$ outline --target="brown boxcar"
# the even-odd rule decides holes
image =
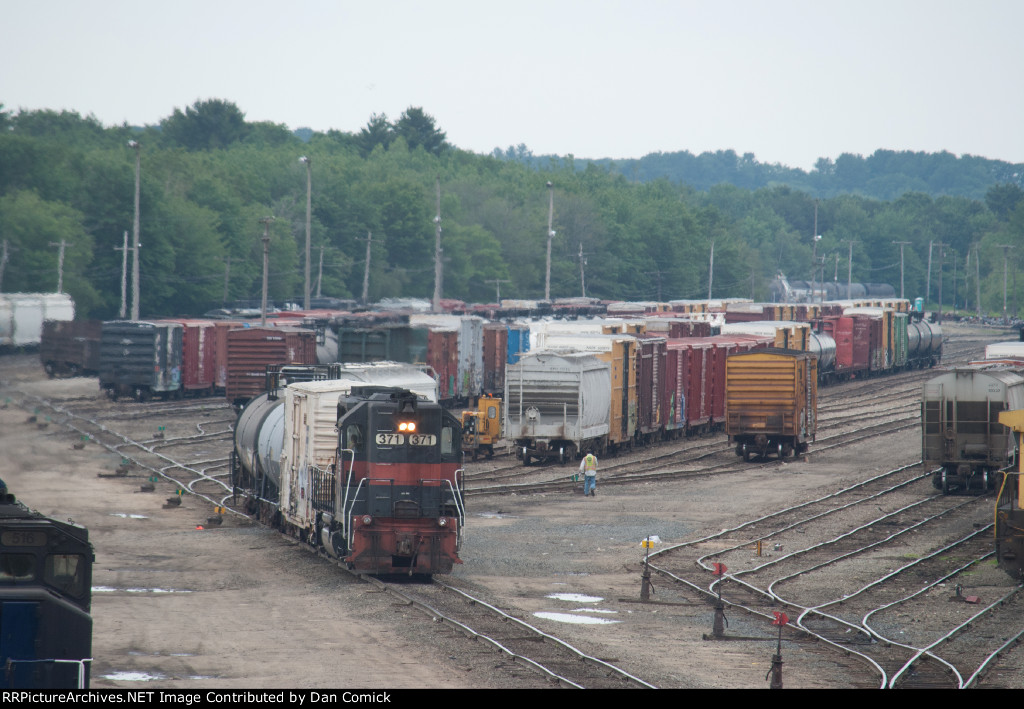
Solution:
[[[667,355],[667,339],[663,336],[647,334],[637,334],[637,412],[637,435],[643,442],[648,443],[660,436],[667,412],[663,412],[663,384],[666,375]]]
[[[102,333],[102,322],[98,320],[78,320],[64,321],[48,320],[43,322],[40,344],[40,356],[44,369],[50,377],[58,376],[76,376],[96,374],[99,370],[100,348]]]
[[[438,397],[440,402],[451,402],[459,397],[459,331],[436,328],[429,328],[427,335],[427,341],[426,364],[433,368],[438,380]]]
[[[791,454],[805,452],[816,431],[817,358],[808,352],[769,348],[734,354],[728,358],[726,372],[726,432],[736,447],[736,453],[748,461],[753,454],[762,457],[775,453],[781,458]]]
[[[662,335],[670,339],[689,337],[707,337],[711,335],[711,324],[706,321],[701,321],[684,318],[648,318],[646,321],[648,334],[655,334]]]
[[[229,330],[227,334],[227,367],[226,398],[233,403],[242,403],[264,392],[266,387],[266,369],[268,365],[294,364],[305,365],[317,365],[316,336],[313,330],[281,327],[254,327]]]

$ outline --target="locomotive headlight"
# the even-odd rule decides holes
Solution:
[[[364,515],[362,518],[362,522],[364,526],[368,526],[372,523],[373,519],[370,515]]]
[[[413,421],[401,421],[398,427],[400,432],[413,433],[416,429],[416,423]]]
[[[440,517],[438,520],[438,526],[443,528],[447,526],[448,524],[448,518],[444,517]]]

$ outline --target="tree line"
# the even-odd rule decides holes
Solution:
[[[552,297],[581,296],[581,252],[586,295],[605,299],[660,300],[707,297],[709,255],[714,244],[713,296],[767,298],[769,281],[780,271],[793,279],[811,279],[812,252],[818,257],[818,277],[844,279],[851,241],[854,281],[900,283],[899,242],[903,241],[906,296],[938,295],[926,282],[930,249],[933,284],[942,273],[944,302],[974,309],[975,274],[979,272],[983,309],[1001,314],[1004,254],[1011,277],[1010,303],[1016,303],[1016,273],[1024,257],[1024,190],[1013,180],[993,172],[980,197],[910,190],[882,200],[852,189],[831,194],[785,184],[689,183],[664,175],[645,181],[612,164],[566,157],[537,160],[524,145],[484,156],[456,148],[424,109],[410,106],[397,120],[374,114],[360,132],[292,130],[280,124],[247,121],[236,104],[215,98],[175,111],[156,126],[109,126],[71,111],[6,111],[0,105],[0,237],[8,254],[0,267],[0,291],[48,291],[57,288],[58,243],[64,242],[63,283],[83,316],[113,318],[120,308],[124,232],[132,230],[136,154],[127,141],[141,144],[140,262],[142,316],[198,314],[236,300],[259,300],[262,280],[263,218],[270,217],[270,298],[281,303],[303,293],[307,166],[298,157],[308,156],[312,180],[312,274],[324,296],[360,297],[368,238],[370,246],[369,297],[432,297],[434,276],[435,182],[440,181],[445,297],[493,303],[500,282],[502,298],[543,298],[550,181],[554,199]],[[815,213],[820,240],[814,249]]]

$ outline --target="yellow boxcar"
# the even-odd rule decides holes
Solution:
[[[637,343],[635,339],[628,337],[612,338],[610,351],[593,353],[599,360],[610,363],[611,369],[611,401],[609,443],[613,447],[630,444],[636,431],[637,419],[637,388],[636,373]]]
[[[806,452],[816,433],[817,377],[817,358],[808,352],[770,348],[731,355],[726,360],[726,433],[736,446],[736,453],[748,461],[754,455],[764,458],[773,454],[779,457]]]

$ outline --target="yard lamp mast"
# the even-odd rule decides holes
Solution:
[[[306,165],[307,175],[307,189],[306,212],[305,237],[305,269],[304,298],[303,307],[306,311],[310,309],[310,275],[311,268],[310,264],[311,256],[311,158],[307,156],[301,156],[298,160]]]
[[[133,244],[132,248],[133,256],[133,269],[132,273],[133,285],[131,320],[139,320],[140,314],[139,300],[140,296],[140,266],[139,262],[140,232],[140,183],[141,161],[141,146],[138,141],[130,140],[127,145],[135,150],[136,157],[134,195]]]

